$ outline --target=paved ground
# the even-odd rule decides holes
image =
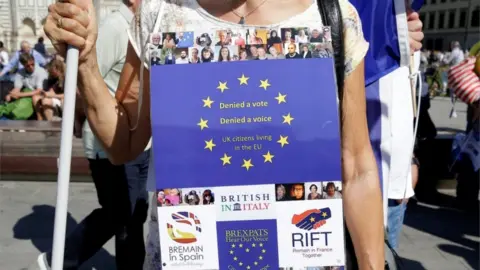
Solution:
[[[400,242],[399,254],[404,258],[405,270],[449,270],[478,269],[478,259],[480,238],[478,228],[478,216],[474,217],[448,208],[430,205],[421,204],[410,207]],[[19,270],[29,265],[40,251],[45,251],[51,247],[56,189],[55,183],[21,182],[2,181],[0,185],[0,270]],[[93,184],[85,183],[72,183],[70,191],[70,195],[68,224],[70,228],[96,206],[96,197]],[[84,269],[114,269],[113,245],[111,241]],[[446,202],[452,196],[445,194]]]
[[[457,118],[450,118],[449,116],[452,106],[449,98],[445,97],[436,97],[431,100],[431,108],[429,109],[429,113],[432,119],[440,133],[443,131],[453,132],[464,131],[466,126],[466,112],[467,108],[465,103],[460,102],[460,101],[455,104],[455,108],[457,113]]]

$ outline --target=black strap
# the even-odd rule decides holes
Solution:
[[[317,0],[319,11],[322,19],[323,25],[330,26],[331,30],[332,41],[332,45],[334,52],[335,67],[337,83],[338,91],[338,97],[341,101],[343,97],[344,76],[345,66],[345,62],[343,36],[343,21],[340,6],[338,0]]]

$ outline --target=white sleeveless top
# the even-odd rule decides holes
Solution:
[[[316,2],[312,0],[312,4],[308,9],[301,13],[279,23],[268,25],[257,26],[253,25],[241,25],[221,20],[211,15],[198,4],[197,0],[142,0],[141,6],[135,17],[128,32],[130,42],[140,58],[143,58],[144,65],[148,70],[150,65],[148,48],[150,35],[155,32],[169,32],[206,31],[210,32],[214,29],[233,29],[253,27],[256,28],[279,28],[308,27],[314,29],[318,29],[323,26]],[[363,59],[368,49],[368,43],[364,40],[361,22],[355,7],[346,0],[339,0],[341,12],[343,17],[344,31],[345,61],[345,77],[351,73]],[[147,187],[149,191],[155,191],[155,181],[153,148],[152,146]],[[142,100],[140,92],[139,105],[141,107]]]

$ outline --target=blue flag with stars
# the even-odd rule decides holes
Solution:
[[[157,178],[157,188],[171,188],[174,181],[174,188],[290,183],[299,179],[305,182],[341,179],[340,158],[340,144],[337,95],[332,58],[262,61],[247,61],[194,65],[153,66],[151,80],[151,102],[152,127],[155,157],[155,167]]]
[[[249,221],[221,222],[217,223],[218,240],[220,269],[242,269],[246,270],[269,269],[279,269],[278,262],[278,257],[277,248],[278,250],[276,223],[275,220],[258,220],[253,222]]]

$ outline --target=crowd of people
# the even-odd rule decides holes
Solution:
[[[63,104],[63,85],[65,74],[65,64],[63,58],[57,55],[49,55],[46,49],[43,38],[39,38],[37,43],[34,47],[27,41],[22,41],[19,50],[9,54],[1,40],[0,44],[0,119],[19,120],[40,120],[53,121],[61,119]]]

